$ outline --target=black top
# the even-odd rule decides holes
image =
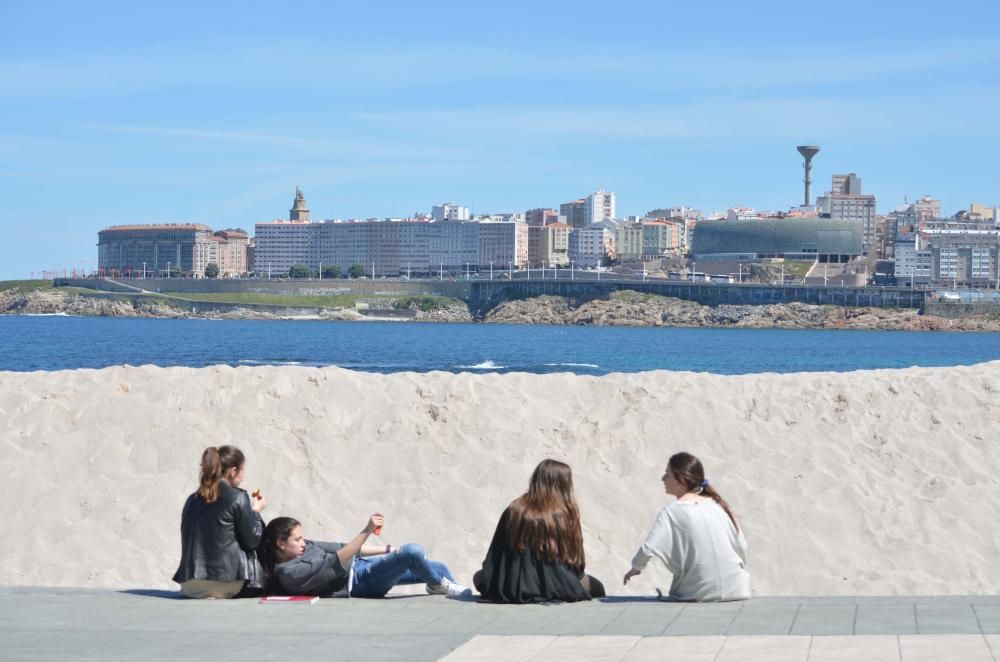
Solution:
[[[561,562],[535,559],[530,549],[516,551],[512,549],[508,535],[509,507],[501,516],[480,573],[476,577],[476,587],[484,600],[503,603],[520,603],[562,601],[569,602],[589,600],[593,597],[580,583],[584,574],[582,570],[578,571]]]
[[[329,597],[346,587],[349,576],[348,569],[344,568],[336,553],[344,545],[340,543],[306,541],[304,553],[300,556],[275,566],[275,578],[282,594],[291,595],[311,595]]]
[[[219,484],[219,496],[213,503],[207,503],[196,492],[189,496],[182,511],[181,532],[182,551],[179,566],[173,578],[174,582],[183,583],[191,579],[203,579],[220,581],[247,580],[247,586],[259,586],[260,573],[254,552],[260,543],[264,527],[262,517],[251,509],[249,494],[244,490],[231,486],[223,479]]]

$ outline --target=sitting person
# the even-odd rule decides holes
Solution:
[[[181,585],[181,594],[191,598],[227,598],[260,595],[262,587],[261,571],[254,552],[260,541],[265,526],[259,513],[266,507],[266,501],[259,493],[252,496],[240,487],[244,480],[245,459],[243,453],[233,445],[207,448],[202,454],[200,484],[197,491],[189,496],[183,508],[181,522],[181,559],[173,580]]]
[[[279,595],[312,595],[324,597],[343,596],[366,598],[382,598],[396,585],[426,583],[428,593],[460,597],[472,595],[470,589],[455,582],[447,567],[440,562],[428,560],[421,546],[414,544],[406,544],[397,549],[390,546],[373,546],[364,544],[371,533],[383,525],[383,515],[374,514],[360,533],[347,543],[335,543],[306,540],[301,524],[292,517],[279,517],[271,520],[265,528],[259,551],[267,592]]]
[[[729,601],[750,599],[750,576],[745,568],[747,543],[730,507],[704,476],[703,466],[695,456],[683,452],[672,455],[662,479],[667,493],[677,499],[662,509],[646,539],[632,560],[632,568],[624,575],[624,584],[640,573],[654,556],[663,561],[673,577],[667,601]]]
[[[513,501],[501,516],[481,570],[475,574],[474,584],[484,600],[503,603],[521,603],[558,601],[575,602],[605,596],[604,587],[599,581],[585,573],[585,560],[580,515],[574,498],[571,468],[562,462],[546,459],[537,466],[532,474],[527,492]]]

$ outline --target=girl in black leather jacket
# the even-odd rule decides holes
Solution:
[[[227,598],[257,595],[261,594],[261,574],[255,551],[260,543],[264,525],[260,514],[267,502],[258,492],[252,496],[239,487],[243,483],[245,456],[238,448],[231,446],[207,448],[202,455],[200,485],[197,491],[189,496],[182,511],[181,532],[182,550],[180,564],[172,579],[179,583],[184,596],[194,598]]]

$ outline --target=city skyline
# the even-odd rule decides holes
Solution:
[[[404,217],[450,200],[480,214],[555,207],[602,188],[617,193],[618,216],[639,215],[657,207],[687,205],[708,212],[738,206],[784,210],[801,200],[802,166],[795,145],[813,143],[823,146],[813,165],[814,191],[822,193],[833,174],[856,172],[878,199],[879,214],[926,194],[941,200],[948,215],[975,202],[996,205],[1000,132],[989,111],[1000,106],[1000,45],[977,35],[1000,16],[993,3],[970,2],[949,6],[872,7],[851,1],[831,8],[772,2],[766,11],[730,2],[708,8],[665,9],[654,3],[624,3],[611,10],[595,3],[508,4],[503,11],[429,3],[418,8],[390,2],[373,9],[305,4],[298,12],[243,5],[142,7],[117,2],[86,7],[10,2],[0,7],[0,189],[3,227],[8,234],[0,261],[0,279],[95,260],[95,231],[114,224],[184,222],[250,229],[257,222],[284,217],[295,185],[307,192],[315,219]]]

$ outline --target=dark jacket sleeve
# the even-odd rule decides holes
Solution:
[[[242,547],[246,550],[256,550],[260,544],[264,528],[264,523],[262,517],[252,509],[249,495],[245,490],[239,489],[234,505],[234,520],[237,539]]]
[[[310,541],[304,554],[298,558],[276,565],[275,572],[279,585],[285,593],[296,595],[326,595],[334,592],[345,583],[348,572],[341,564],[336,553],[330,553]]]

